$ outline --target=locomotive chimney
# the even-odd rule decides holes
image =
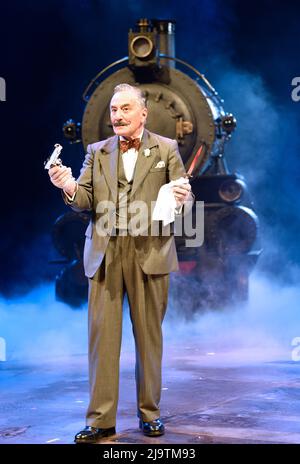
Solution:
[[[175,20],[166,20],[152,19],[151,22],[153,26],[157,31],[159,38],[159,53],[174,57],[175,57]],[[160,63],[165,66],[175,68],[175,61],[161,58]]]

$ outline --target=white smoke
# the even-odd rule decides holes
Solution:
[[[187,344],[198,348],[202,363],[207,353],[213,354],[209,361],[222,362],[226,360],[230,363],[235,361],[239,363],[262,360],[292,360],[292,341],[300,335],[300,286],[284,284],[273,281],[256,271],[250,278],[249,302],[225,307],[219,310],[198,312],[188,321],[178,315],[183,315],[185,310],[183,302],[173,301],[174,314],[169,314],[169,320],[165,327],[165,333],[168,340],[175,342],[179,346],[183,347]],[[190,288],[182,289],[183,293],[188,294]],[[198,300],[202,295],[197,295]]]
[[[55,301],[54,283],[53,285],[42,285],[34,289],[26,295],[6,300],[2,297],[0,300],[0,336],[6,341],[6,360],[19,360],[30,362],[42,357],[45,361],[50,360],[58,356],[69,356],[86,352],[87,340],[86,311],[73,311],[68,305]]]
[[[300,287],[293,285],[284,285],[273,282],[256,272],[251,278],[249,302],[243,304],[212,311],[196,311],[193,318],[187,319],[183,316],[187,309],[184,305],[184,298],[181,302],[172,298],[172,289],[177,279],[176,273],[172,276],[169,303],[164,325],[165,353],[188,357],[197,357],[201,363],[247,363],[262,360],[291,360],[293,338],[300,336]],[[87,353],[87,309],[85,304],[80,310],[73,310],[65,304],[55,301],[53,285],[38,287],[24,297],[20,297],[7,301],[2,298],[0,302],[0,335],[6,342],[6,360],[17,360],[29,363],[42,359],[50,361],[58,357],[69,357]],[[122,348],[134,356],[134,346],[131,325],[126,304],[125,303]],[[188,294],[190,287],[182,288],[182,294]],[[197,283],[193,282],[193,289],[197,289]]]

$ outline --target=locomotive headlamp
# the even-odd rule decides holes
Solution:
[[[67,139],[72,143],[76,143],[81,141],[81,125],[80,123],[76,123],[73,119],[69,119],[64,123],[63,128],[63,133],[66,139]]]
[[[228,179],[223,182],[220,186],[218,192],[221,199],[226,202],[231,203],[237,201],[241,198],[243,193],[245,189],[245,185],[243,181],[239,179]]]
[[[236,126],[236,120],[234,116],[232,114],[228,113],[226,115],[221,118],[221,125],[223,130],[229,134],[230,134],[235,130]]]
[[[137,30],[135,31],[130,30],[128,35],[128,39],[129,65],[134,68],[146,67],[150,67],[158,65],[158,49],[157,44],[158,36],[157,31],[149,20],[142,18],[137,23]]]
[[[144,35],[134,37],[130,44],[130,48],[132,55],[140,59],[144,59],[148,58],[151,54],[153,50],[154,46],[153,41],[148,37]]]

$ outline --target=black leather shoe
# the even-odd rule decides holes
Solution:
[[[115,428],[116,427],[106,428],[107,429],[101,428],[97,428],[88,426],[83,430],[81,431],[75,435],[75,443],[80,444],[84,443],[85,444],[92,443],[96,443],[99,439],[113,435],[116,433]]]
[[[140,419],[139,426],[140,428],[146,436],[159,436],[164,434],[165,430],[164,425],[160,418],[154,420],[149,422],[145,422],[141,420]]]

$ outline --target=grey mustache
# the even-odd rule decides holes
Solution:
[[[125,126],[129,125],[129,123],[117,123],[113,124],[114,127]]]

